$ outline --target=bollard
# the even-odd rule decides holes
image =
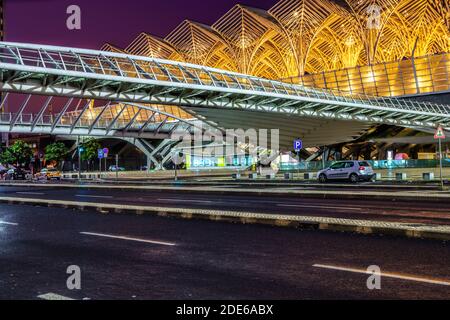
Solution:
[[[285,180],[293,180],[294,176],[294,174],[292,173],[285,173],[284,176]]]
[[[267,180],[274,180],[276,176],[273,172],[272,174],[267,174],[266,177]]]
[[[434,172],[425,172],[427,173],[423,173],[423,180],[426,181],[430,181],[435,180],[435,177]]]
[[[396,173],[396,180],[399,181],[403,181],[407,180],[407,174],[405,173]]]
[[[250,174],[249,175],[249,179],[254,180],[256,180],[258,176],[257,173],[252,173]]]
[[[376,181],[381,181],[382,179],[382,174],[380,173],[376,173],[375,177]]]
[[[304,179],[307,180],[313,180],[314,178],[314,174],[312,173],[305,173],[304,175]]]

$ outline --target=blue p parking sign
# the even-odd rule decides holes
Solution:
[[[294,141],[294,149],[296,152],[300,152],[303,148],[303,141],[299,139],[298,139]]]
[[[98,159],[103,159],[104,157],[104,153],[103,149],[98,149]]]

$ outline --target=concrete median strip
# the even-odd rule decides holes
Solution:
[[[80,210],[95,210],[102,213],[128,213],[141,215],[144,214],[151,214],[161,216],[169,216],[178,217],[186,219],[201,219],[215,221],[221,221],[248,224],[257,224],[304,229],[337,231],[344,232],[351,232],[363,234],[381,234],[401,236],[413,238],[419,238],[443,240],[450,240],[450,226],[422,224],[420,223],[404,223],[351,219],[345,219],[325,217],[318,217],[294,215],[284,215],[243,212],[197,209],[172,208],[148,206],[124,205],[68,201],[10,197],[0,197],[0,203],[29,205],[68,208]]]

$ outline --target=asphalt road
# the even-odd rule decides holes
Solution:
[[[54,187],[46,187],[0,186],[0,196],[17,197],[101,203],[111,203],[150,206],[204,209],[298,215],[319,216],[405,222],[410,223],[450,224],[450,203],[445,202],[425,203],[419,201],[396,202],[381,200],[346,200],[324,199],[303,199],[291,197],[276,196],[272,197],[240,194],[226,195],[203,193],[188,193],[181,191],[161,191],[102,189],[85,189]]]
[[[263,179],[253,180],[245,179],[239,180],[235,180],[228,177],[223,179],[205,178],[190,177],[177,180],[172,179],[160,180],[150,179],[107,179],[101,180],[103,184],[138,185],[156,185],[180,187],[193,186],[219,186],[233,188],[258,188],[267,189],[272,188],[277,189],[281,188],[298,189],[325,190],[332,190],[353,191],[357,192],[370,190],[395,192],[400,191],[436,191],[440,190],[440,184],[437,182],[431,182],[415,181],[411,182],[407,181],[400,182],[394,181],[360,182],[356,184],[345,181],[330,181],[329,183],[323,184],[315,180],[267,180]],[[71,184],[77,184],[79,180],[75,180],[52,181],[52,183]],[[28,181],[16,181],[13,183],[31,183]],[[85,183],[91,183],[94,181],[85,181]],[[444,181],[446,185],[449,181]]]
[[[236,225],[228,223],[172,219],[151,216],[119,215],[72,211],[66,209],[0,205],[0,299],[35,299],[43,298],[104,299],[450,299],[450,251],[447,243],[438,241],[307,231],[251,225]],[[361,274],[371,265],[379,266],[383,275],[381,279],[381,290],[367,290],[367,274]],[[81,273],[81,290],[67,290],[67,268],[72,265],[80,266]]]

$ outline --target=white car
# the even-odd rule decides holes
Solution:
[[[113,165],[111,165],[108,170],[111,172],[118,172],[125,171],[125,168],[119,166]]]
[[[369,181],[374,180],[375,174],[370,164],[366,161],[339,161],[327,168],[318,172],[318,178],[320,183],[325,183],[329,180],[348,180],[354,183],[361,181]]]

